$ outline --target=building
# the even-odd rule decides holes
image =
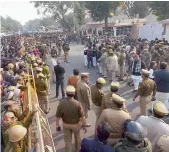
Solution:
[[[126,35],[127,32],[130,32],[134,39],[135,38],[139,38],[139,27],[145,23],[146,23],[146,20],[144,19],[131,19],[125,18],[113,17],[108,19],[108,34],[115,37],[122,36]],[[82,34],[92,34],[101,35],[106,34],[105,31],[105,25],[104,21],[98,22],[94,22],[90,21],[84,25],[80,27],[80,30]]]
[[[165,19],[167,20],[160,21],[160,22],[163,26],[164,29],[162,35],[164,36],[162,37],[169,41],[169,19]]]

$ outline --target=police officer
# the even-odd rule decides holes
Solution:
[[[137,151],[146,152],[152,152],[152,147],[150,141],[146,138],[145,137],[145,131],[142,125],[141,126],[138,122],[132,121],[130,121],[126,126],[125,131],[124,129],[125,138],[120,141],[120,142],[116,144],[115,149],[116,152],[139,152]]]
[[[43,69],[39,67],[36,67],[36,73],[34,73],[35,79],[35,83],[36,81],[36,79],[41,72],[42,74]]]
[[[5,101],[1,104],[3,109],[5,110],[4,113],[4,114],[9,111],[9,112],[13,112],[18,119],[19,120],[24,120],[22,119],[26,116],[24,111],[22,114],[22,107],[17,104],[18,103],[12,100],[7,100],[9,101]]]
[[[75,88],[72,86],[67,86],[66,91],[67,98],[63,99],[59,104],[56,113],[56,128],[59,132],[60,131],[59,120],[61,117],[63,122],[63,126],[65,145],[65,152],[71,152],[72,146],[72,134],[74,134],[75,142],[75,151],[78,152],[79,152],[80,148],[81,141],[80,134],[81,124],[82,122],[82,126],[86,133],[86,121],[84,112],[81,103],[76,100],[73,98],[75,94]]]
[[[117,94],[118,90],[120,86],[119,82],[112,82],[110,85],[110,91],[112,91],[105,94],[104,95],[102,101],[101,109],[104,110],[105,109],[112,108],[112,107],[116,108],[116,104],[114,104],[114,100],[116,99],[112,98],[113,93],[114,94]],[[122,109],[126,112],[128,112],[126,107],[124,102],[123,105]]]
[[[165,105],[160,101],[158,101],[154,104],[153,109],[153,116],[147,117],[149,116],[140,116],[136,121],[142,125],[143,127],[147,129],[147,133],[146,137],[149,139],[152,144],[152,146],[153,152],[156,152],[157,147],[157,143],[161,136],[162,135],[168,135],[169,137],[169,125],[165,123],[162,119],[165,115],[168,115],[168,111]]]
[[[36,79],[35,82],[37,94],[38,98],[39,104],[41,108],[46,114],[49,113],[50,108],[49,107],[48,92],[48,88],[47,84],[45,80],[45,76],[41,73],[39,74],[38,74]]]
[[[50,81],[50,71],[49,66],[45,63],[43,63],[42,70],[42,72],[46,79],[45,80],[47,81],[48,87],[48,93],[51,94]]]
[[[85,116],[87,119],[88,117],[88,110],[90,110],[91,98],[91,91],[89,86],[88,85],[89,73],[81,73],[81,80],[78,81],[77,86],[77,95],[78,99],[81,103],[84,110]],[[87,126],[92,126],[89,124],[87,124]]]
[[[2,130],[4,138],[5,146],[7,145],[9,138],[9,132],[8,132],[11,127],[17,125],[21,125],[27,128],[31,125],[33,116],[36,111],[37,110],[33,110],[31,113],[27,113],[27,115],[23,118],[26,118],[20,121],[19,122],[16,116],[15,116],[13,112],[9,112],[9,111],[4,114],[2,121],[2,126],[3,124]]]
[[[125,68],[126,56],[125,51],[125,47],[124,45],[121,49],[119,58],[118,59],[119,63],[119,67],[120,71],[119,70],[120,74],[119,81],[123,81],[124,80]]]
[[[54,45],[53,48],[51,50],[51,56],[53,57],[57,57],[57,50]]]
[[[68,62],[69,58],[69,52],[70,50],[69,43],[65,43],[63,46],[64,56],[64,62],[70,63],[69,62],[69,60]]]
[[[135,100],[139,94],[140,96],[140,111],[141,115],[145,115],[146,117],[147,113],[147,104],[151,102],[152,99],[155,99],[156,89],[156,85],[154,81],[150,79],[149,80],[149,76],[150,72],[144,69],[142,69],[142,76],[143,80],[139,85],[138,90],[136,94],[133,99],[134,102]]]
[[[122,109],[124,102],[126,102],[126,100],[118,95],[113,93],[112,96],[113,101],[111,100],[113,102],[112,107],[110,105],[109,109],[107,109],[103,110],[97,122],[96,127],[97,129],[97,127],[100,123],[104,121],[108,123],[111,127],[112,130],[111,131],[112,135],[109,137],[108,142],[109,145],[113,146],[119,141],[122,136],[122,126],[124,122],[128,119],[131,119],[130,115]]]
[[[58,45],[57,43],[58,47],[58,56],[61,56],[62,50],[62,40],[60,39],[58,39]]]
[[[25,141],[26,141],[24,138],[27,133],[27,129],[21,125],[16,125],[12,127],[9,130],[9,141],[6,147],[5,146],[5,151],[3,152],[26,152],[26,145]]]
[[[96,117],[96,121],[97,121],[101,113],[101,108],[102,100],[104,93],[103,89],[102,89],[104,85],[106,82],[104,78],[98,78],[95,85],[91,86],[91,94],[93,105],[93,109],[95,113]]]

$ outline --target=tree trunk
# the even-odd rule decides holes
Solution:
[[[108,32],[108,16],[105,16],[105,32]]]

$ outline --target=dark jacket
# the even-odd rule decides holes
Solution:
[[[169,93],[169,72],[166,70],[157,70],[159,71],[154,71],[154,79],[156,83],[157,87],[157,92]]]
[[[81,148],[80,152],[114,152],[114,149],[109,146],[104,144],[100,142],[99,142],[97,138],[93,139],[88,138],[84,138],[81,144]]]
[[[147,139],[146,139],[141,143],[139,145],[135,145],[130,142],[129,141],[124,139],[125,140],[123,140],[120,142],[116,144],[115,148],[115,152],[152,152],[152,147],[150,141]]]
[[[56,77],[56,81],[63,81],[64,79],[64,77],[65,69],[59,65],[56,65],[54,68],[55,73]]]

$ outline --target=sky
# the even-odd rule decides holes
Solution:
[[[18,21],[23,25],[29,20],[31,20],[36,18],[40,18],[40,17],[37,13],[37,11],[35,7],[34,9],[34,4],[29,1],[2,1],[4,2],[0,2],[0,15],[2,15],[4,17],[9,16],[14,19]]]

